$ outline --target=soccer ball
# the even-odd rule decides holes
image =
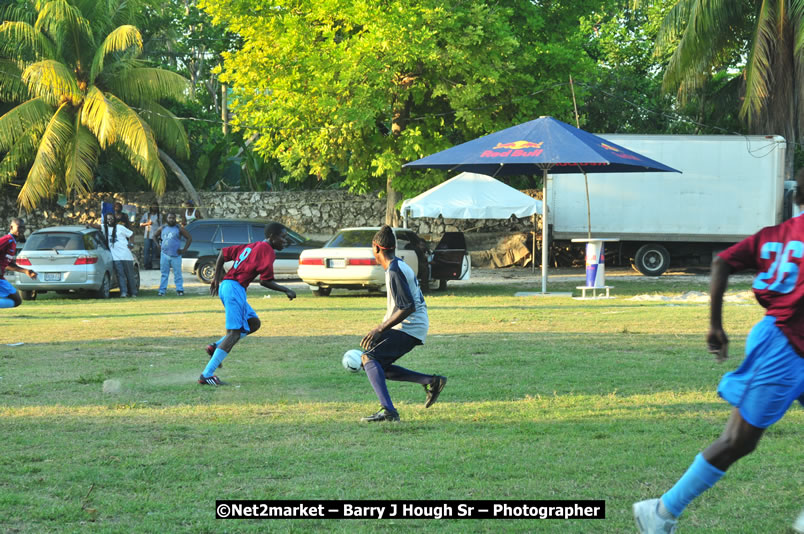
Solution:
[[[359,372],[362,367],[362,360],[361,362],[362,351],[356,349],[352,349],[343,354],[342,360],[342,364],[345,369],[350,372],[355,373]]]

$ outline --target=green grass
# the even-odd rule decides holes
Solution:
[[[731,407],[717,398],[716,386],[723,373],[739,365],[747,332],[763,313],[756,303],[726,304],[725,325],[731,337],[731,360],[719,366],[705,351],[708,304],[628,300],[638,294],[677,295],[706,286],[669,281],[617,281],[614,300],[580,301],[562,297],[513,297],[513,292],[536,290],[525,286],[470,286],[428,296],[431,328],[427,343],[398,362],[411,369],[448,375],[449,382],[436,406],[423,409],[424,392],[419,385],[391,382],[388,387],[403,419],[399,424],[362,425],[358,419],[376,411],[377,401],[363,373],[352,375],[341,368],[340,357],[383,317],[385,298],[344,293],[318,299],[303,291],[295,302],[256,288],[249,298],[264,323],[261,331],[237,345],[219,374],[232,385],[221,389],[194,384],[207,359],[202,347],[224,333],[221,303],[209,297],[159,298],[147,290],[136,300],[97,301],[46,295],[13,310],[4,310],[0,342],[0,468],[0,530],[11,532],[412,532],[634,532],[630,503],[663,493],[722,429]],[[803,501],[800,434],[804,413],[798,406],[767,432],[757,452],[737,463],[721,482],[691,505],[683,516],[683,533],[787,532]],[[215,521],[214,499],[605,499],[607,518],[601,521],[486,520]],[[118,394],[104,394],[101,386],[107,378],[121,381]],[[577,284],[550,283],[550,291],[569,291]]]

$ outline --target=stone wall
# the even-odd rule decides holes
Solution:
[[[378,226],[384,223],[385,199],[372,195],[354,195],[344,191],[302,191],[298,192],[230,193],[204,192],[200,194],[204,216],[220,218],[263,218],[283,223],[291,229],[318,240],[329,239],[339,228],[353,226]],[[158,199],[154,193],[93,193],[73,196],[61,205],[54,201],[29,213],[19,211],[14,197],[8,195],[0,196],[0,231],[4,232],[8,229],[11,218],[19,215],[24,218],[29,232],[49,226],[73,224],[99,223],[101,201],[118,201],[136,206],[139,213],[132,228],[135,232],[135,252],[139,252],[142,234],[138,227],[139,217],[157,200],[163,214],[170,212],[181,213],[181,204],[188,198],[185,192],[168,192]],[[446,231],[464,231],[470,251],[490,249],[502,238],[515,233],[532,231],[533,223],[530,218],[514,218],[503,220],[468,220],[417,218],[409,220],[409,227],[431,243],[436,243]],[[524,191],[536,198],[541,192]]]

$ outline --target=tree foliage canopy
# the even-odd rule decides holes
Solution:
[[[243,39],[242,50],[224,54],[225,66],[221,77],[234,88],[232,106],[236,126],[261,136],[255,145],[264,156],[278,159],[294,180],[313,174],[323,181],[334,176],[356,192],[380,189],[392,180],[394,189],[409,193],[418,192],[443,178],[443,174],[399,173],[402,164],[461,142],[548,113],[571,120],[572,98],[567,83],[570,73],[582,79],[594,65],[582,49],[584,40],[578,28],[578,17],[600,1],[535,2],[524,0],[442,2],[438,0],[403,0],[392,2],[357,0],[201,0],[201,7]]]
[[[152,67],[140,59],[143,43],[139,30],[132,24],[139,10],[136,1],[112,0],[35,0],[6,4],[0,12],[0,78],[0,99],[17,104],[0,117],[0,184],[16,181],[18,173],[28,171],[18,197],[21,206],[31,209],[44,199],[61,192],[90,191],[100,151],[109,148],[117,149],[156,191],[161,193],[165,187],[165,171],[159,159],[159,146],[182,158],[188,155],[187,137],[179,120],[159,102],[166,100],[183,100],[187,93],[187,81],[177,74]]]

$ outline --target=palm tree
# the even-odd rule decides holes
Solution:
[[[177,74],[148,66],[141,58],[142,38],[138,29],[129,23],[138,9],[134,2],[123,0],[31,0],[15,4],[0,12],[0,72],[0,100],[18,104],[0,117],[0,184],[12,182],[20,172],[28,172],[17,198],[22,208],[31,209],[43,200],[62,192],[85,192],[92,189],[94,170],[101,150],[114,149],[124,156],[158,195],[165,191],[166,170],[160,160],[160,147],[181,158],[186,158],[189,152],[187,136],[180,120],[158,102],[166,100],[180,101],[187,96],[187,80]]]
[[[804,58],[801,53],[804,42],[804,0],[678,0],[663,21],[657,41],[657,51],[661,52],[676,45],[665,71],[663,80],[665,89],[677,89],[682,99],[702,88],[715,70],[727,70],[736,57],[745,59],[744,69],[734,77],[744,80],[744,92],[740,114],[754,133],[782,134],[789,143],[787,158],[787,172],[792,177],[794,148],[798,142],[804,111]]]

